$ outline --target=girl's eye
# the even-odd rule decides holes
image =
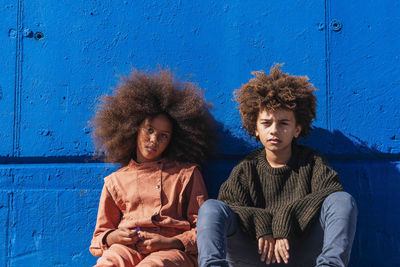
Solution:
[[[150,134],[154,133],[154,129],[152,128],[147,128],[147,132]]]
[[[288,123],[286,122],[281,122],[282,125],[288,125]]]
[[[168,135],[164,134],[161,134],[161,138],[164,140],[168,139]]]

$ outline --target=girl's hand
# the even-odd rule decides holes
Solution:
[[[278,263],[281,263],[281,258],[287,265],[289,258],[289,243],[287,239],[276,239],[275,248],[275,256]]]
[[[169,238],[155,233],[142,232],[141,230],[140,234],[140,238],[138,242],[136,243],[136,247],[139,253],[144,254],[148,254],[152,252],[161,250],[166,249],[179,249],[183,250],[184,248],[183,244],[182,243],[179,239],[173,237]]]
[[[136,243],[139,239],[138,233],[136,230],[132,230],[128,228],[118,228],[107,235],[106,240],[106,241],[109,247],[110,246],[115,243],[119,244],[128,245],[132,245]]]
[[[270,264],[272,260],[273,264],[275,261],[274,251],[275,241],[272,235],[264,235],[258,239],[258,253],[262,255],[260,259],[263,263],[265,260],[266,264]]]

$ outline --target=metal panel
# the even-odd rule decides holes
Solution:
[[[95,98],[117,83],[115,73],[124,74],[134,65],[140,68],[153,68],[158,64],[180,70],[178,74],[195,74],[192,79],[207,89],[206,97],[216,104],[213,112],[225,129],[246,144],[248,139],[240,129],[240,121],[232,100],[232,91],[250,78],[250,71],[262,69],[268,70],[274,62],[287,62],[284,70],[300,75],[308,74],[314,83],[321,89],[318,93],[323,102],[325,91],[324,8],[323,3],[308,3],[288,1],[278,5],[268,2],[259,2],[249,5],[239,1],[226,3],[212,0],[208,5],[197,2],[180,2],[170,1],[158,4],[151,2],[116,2],[78,1],[71,5],[65,2],[43,2],[27,1],[24,5],[24,25],[32,31],[32,38],[24,40],[24,65],[21,134],[21,156],[73,156],[90,154],[93,150],[86,125],[93,113]],[[225,154],[242,152],[242,147],[222,146]],[[325,126],[325,106],[319,105],[322,119],[317,124]],[[299,7],[288,10],[289,4]],[[40,39],[34,37],[41,32]]]
[[[95,101],[102,91],[111,85],[109,80],[113,78],[112,68],[111,64],[104,64],[106,60],[104,53],[105,49],[95,50],[98,46],[107,45],[102,42],[110,37],[92,30],[99,27],[104,21],[93,20],[89,10],[84,1],[69,4],[63,1],[25,1],[24,6],[24,25],[30,32],[30,38],[24,38],[24,61],[23,94],[21,129],[21,156],[70,156],[89,155],[93,149],[89,138],[90,130],[87,125],[92,115]],[[92,47],[95,51],[90,51]]]
[[[400,21],[400,2],[387,0],[377,2],[371,0],[367,1],[338,1],[330,3],[331,33],[330,51],[331,73],[331,104],[332,130],[338,130],[356,143],[360,143],[369,147],[372,152],[377,153],[381,152],[396,154],[400,153],[400,56],[400,28],[396,26]],[[343,148],[339,153],[353,152]]]
[[[20,67],[21,61],[20,55],[17,52],[17,45],[21,44],[20,40],[22,37],[18,3],[15,1],[3,1],[0,5],[0,15],[1,19],[0,28],[1,37],[0,44],[1,48],[0,59],[1,68],[0,83],[0,139],[2,144],[0,146],[0,156],[12,156],[17,149],[14,143],[14,126],[18,127],[18,125],[14,125],[14,118],[18,120],[19,112],[14,110],[15,104],[16,106],[15,100],[20,98],[15,98],[15,95],[18,91],[19,79],[21,74],[16,66]]]

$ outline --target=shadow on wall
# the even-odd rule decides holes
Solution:
[[[331,132],[321,128],[314,128],[310,136],[300,142],[316,149],[325,155],[334,169],[338,172],[345,190],[353,195],[357,202],[359,211],[357,231],[353,248],[350,266],[400,266],[400,192],[400,155],[380,153],[377,149],[368,147],[365,142],[356,138],[357,142],[350,139],[338,131]],[[222,152],[205,165],[203,171],[210,198],[216,198],[220,186],[228,177],[232,168],[247,154],[258,147],[254,142],[241,139],[234,136],[219,125],[220,141],[218,147],[218,151]]]

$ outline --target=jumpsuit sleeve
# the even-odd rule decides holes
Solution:
[[[107,187],[104,184],[100,198],[97,219],[95,229],[89,250],[95,257],[101,256],[103,252],[107,247],[103,239],[110,231],[117,229],[120,221],[121,215],[120,209],[118,208]]]
[[[231,173],[229,178],[223,183],[219,191],[218,200],[225,202],[238,216],[240,224],[244,232],[253,239],[257,240],[264,235],[272,235],[272,214],[268,212],[264,209],[256,206],[252,199],[248,184],[248,179],[250,179],[252,175],[249,171],[250,169],[247,165],[243,166],[243,162],[234,168]]]
[[[198,211],[201,205],[207,200],[208,196],[206,188],[201,174],[197,166],[193,171],[191,178],[187,185],[184,189],[184,194],[187,201],[187,205],[186,216],[191,226],[191,229],[183,233],[176,236],[175,237],[181,241],[184,246],[186,253],[193,254],[197,254],[196,233],[197,228],[196,224],[198,216]]]
[[[273,234],[274,238],[285,238],[290,239],[295,232],[303,232],[319,212],[323,201],[330,194],[339,191],[343,191],[343,188],[341,184],[337,173],[333,170],[322,156],[317,155],[314,160],[315,162],[312,173],[311,182],[311,193],[300,199],[295,201],[283,208],[284,209],[274,217],[273,225]]]

